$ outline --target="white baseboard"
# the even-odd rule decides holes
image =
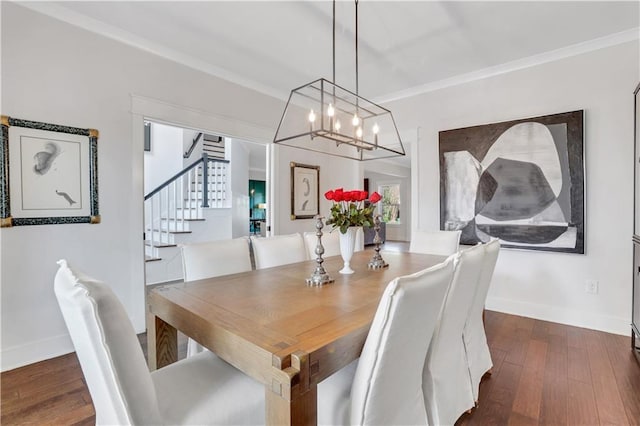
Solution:
[[[487,309],[500,312],[516,315],[573,326],[597,330],[616,334],[630,336],[630,319],[597,314],[590,312],[569,309],[552,306],[512,300],[494,297],[488,297],[485,305]]]
[[[44,339],[24,345],[8,348],[3,348],[0,352],[0,370],[3,372],[27,365],[73,352],[75,350],[68,334],[64,334],[55,337]]]

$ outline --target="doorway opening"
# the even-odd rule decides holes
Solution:
[[[180,245],[194,243],[243,237],[251,235],[252,213],[259,214],[266,231],[268,214],[267,189],[268,184],[267,171],[268,151],[266,145],[220,134],[214,131],[189,128],[174,124],[144,119],[144,199],[145,285],[179,281],[183,279]],[[250,178],[260,179],[263,185],[262,198],[257,202],[250,195]]]

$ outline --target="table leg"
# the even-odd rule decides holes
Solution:
[[[178,357],[177,331],[174,327],[164,321],[152,313],[147,313],[147,338],[148,364],[151,371],[161,368],[176,361]]]
[[[271,383],[266,386],[265,398],[266,406],[266,425],[308,425],[315,426],[317,422],[317,386],[310,381],[309,355],[301,351],[297,351],[291,355],[291,366],[281,370],[274,368]]]
[[[306,392],[295,395],[295,394],[288,398],[277,393],[270,386],[266,386],[265,398],[266,406],[266,425],[309,425],[313,426],[317,424],[317,386],[313,385]]]

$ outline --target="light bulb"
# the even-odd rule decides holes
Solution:
[[[359,125],[360,123],[360,119],[357,115],[357,112],[352,119],[352,124],[354,127]]]
[[[334,127],[336,131],[339,131],[341,127],[341,124],[339,120],[336,120]]]
[[[327,114],[329,117],[333,117],[335,113],[335,110],[332,104],[330,103],[328,106],[327,110]]]
[[[372,131],[374,135],[374,143],[376,146],[377,148],[378,144],[378,139],[379,127],[377,123],[374,123],[374,126],[372,127]]]
[[[315,121],[316,117],[316,116],[313,110],[311,110],[308,116],[309,122],[313,123]]]
[[[363,132],[362,127],[358,127],[356,131],[356,135],[358,138],[362,138]]]

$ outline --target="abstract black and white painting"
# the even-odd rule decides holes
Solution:
[[[500,238],[502,247],[576,253],[584,253],[584,201],[583,110],[439,132],[440,170],[441,230],[462,230],[461,245],[487,241],[492,237]]]

